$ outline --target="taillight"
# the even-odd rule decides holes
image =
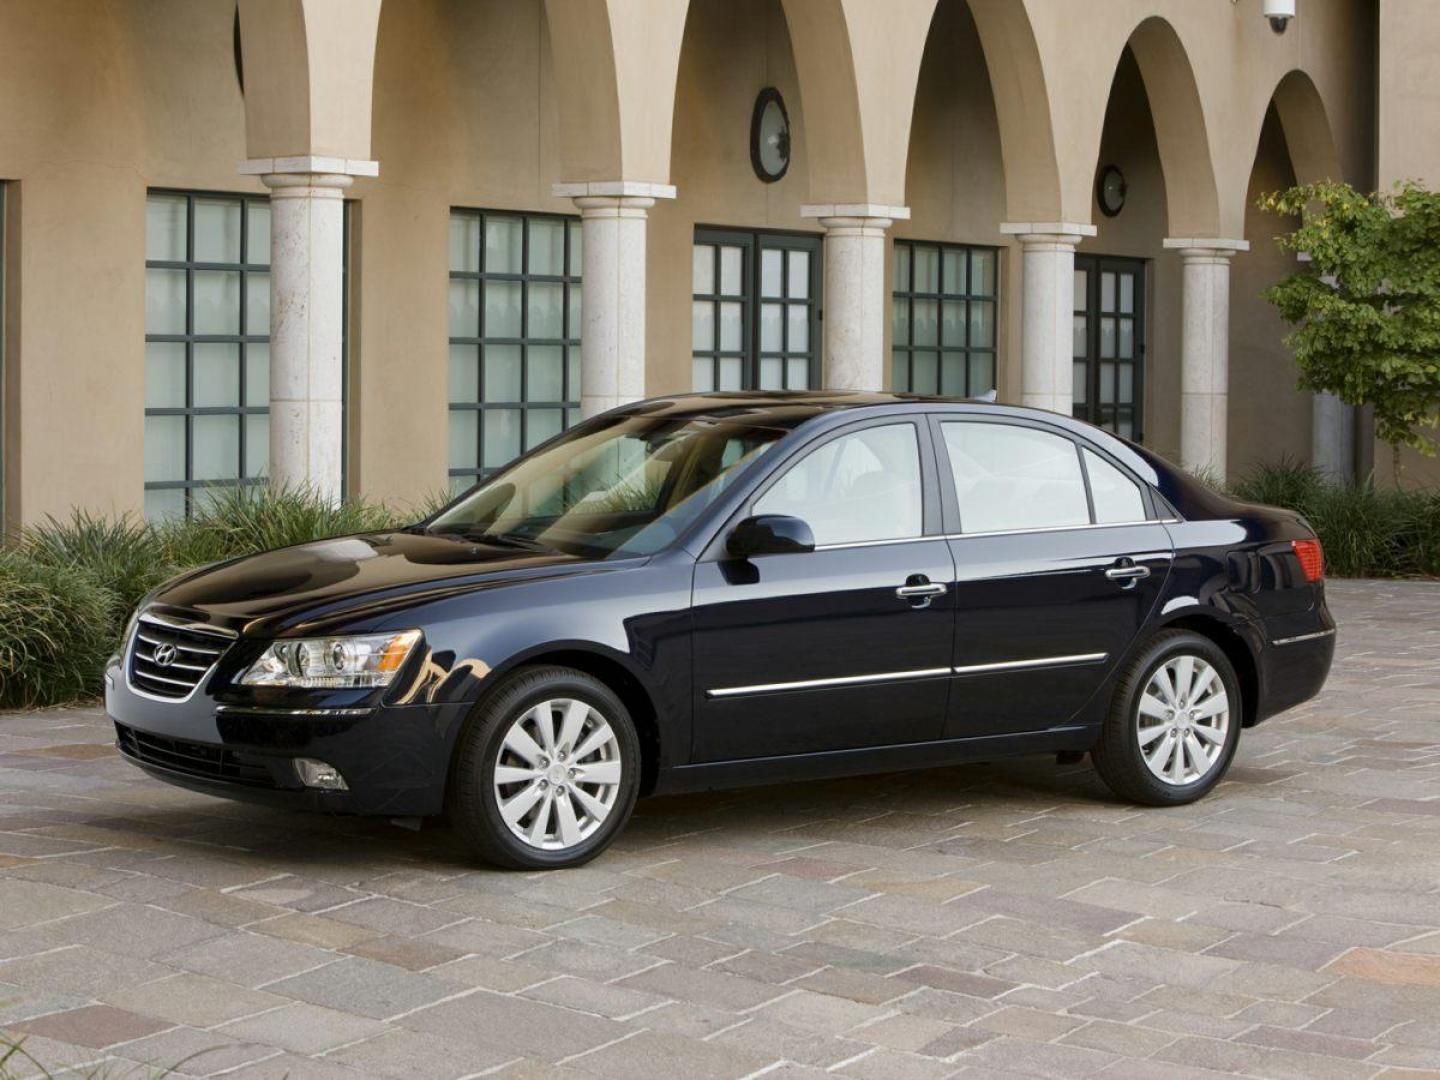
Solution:
[[[1307,581],[1312,583],[1323,579],[1324,569],[1323,551],[1320,541],[1316,539],[1301,539],[1292,541],[1293,548],[1300,562],[1302,570]]]

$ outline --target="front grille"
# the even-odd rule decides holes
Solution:
[[[128,663],[128,673],[132,687],[151,696],[175,700],[186,699],[211,671],[232,640],[229,635],[216,631],[160,621],[150,616],[141,615],[133,638]]]
[[[117,744],[122,753],[143,763],[195,777],[255,787],[274,788],[276,784],[270,771],[261,760],[253,756],[238,753],[225,747],[176,739],[141,731],[116,722]]]

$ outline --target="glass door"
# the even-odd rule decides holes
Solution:
[[[1136,441],[1143,440],[1143,389],[1145,266],[1144,260],[1078,254],[1075,259],[1073,329],[1073,415]]]
[[[692,325],[692,384],[695,391],[807,389],[819,385],[820,237],[801,234],[758,233],[698,228],[693,250]]]

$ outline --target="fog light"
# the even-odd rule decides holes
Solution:
[[[346,791],[348,786],[337,768],[327,763],[316,759],[299,758],[294,760],[294,766],[297,774],[303,785],[307,787],[325,790]]]

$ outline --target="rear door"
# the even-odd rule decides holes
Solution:
[[[1110,458],[1060,429],[1029,420],[957,414],[935,418],[942,490],[955,565],[956,634],[952,665],[955,671],[946,726],[948,738],[1040,731],[1069,722],[1114,669],[1149,618],[1169,571],[1174,551],[1167,529],[1156,519],[1146,488]]]

